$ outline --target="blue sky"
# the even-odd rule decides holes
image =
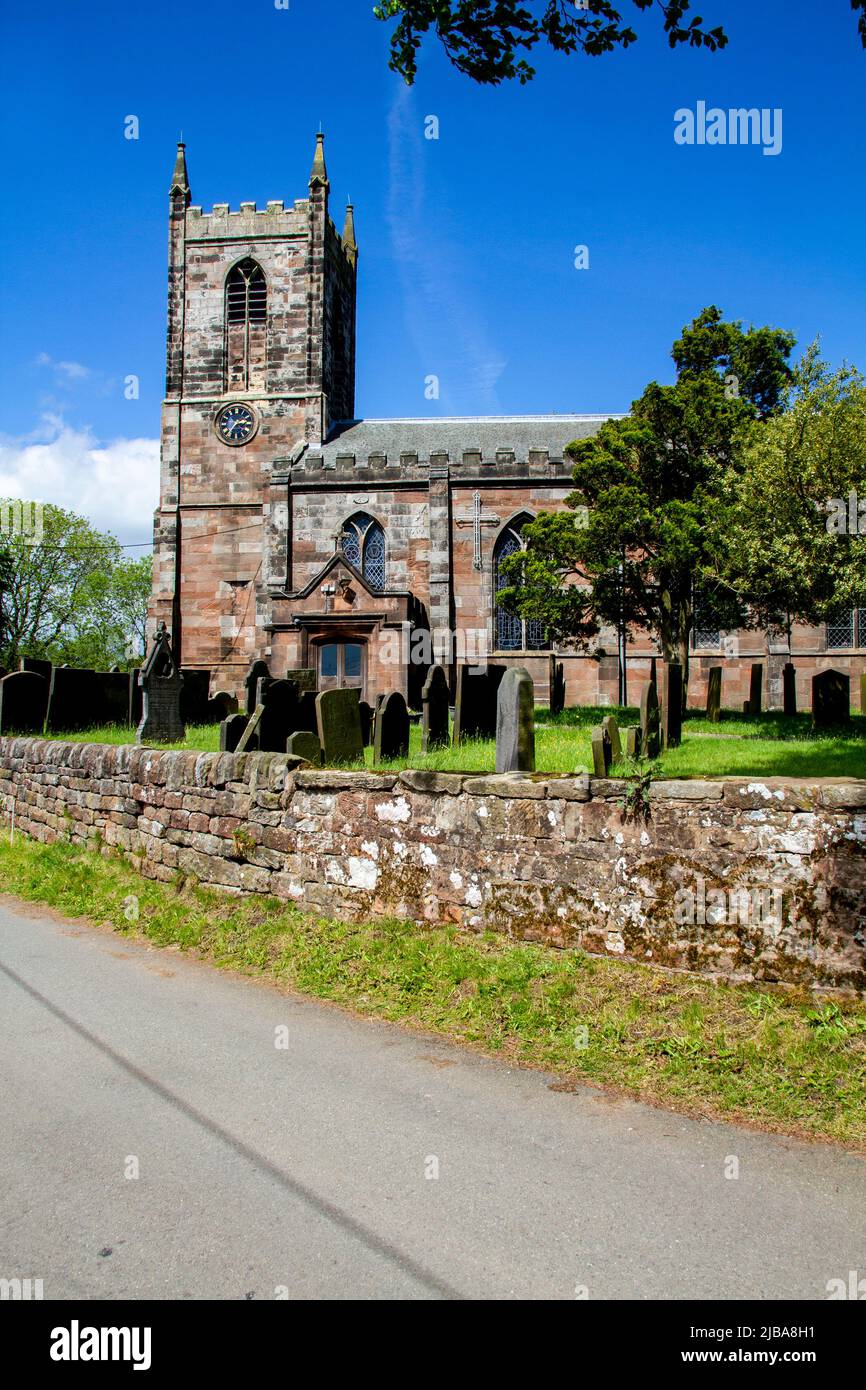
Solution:
[[[139,546],[147,539],[157,488],[156,451],[164,368],[167,192],[178,134],[184,132],[195,204],[304,197],[318,124],[324,128],[335,221],[352,195],[360,248],[357,410],[363,416],[624,411],[650,378],[670,379],[669,344],[695,312],[714,301],[730,316],[793,329],[802,347],[820,333],[827,358],[866,366],[864,55],[847,0],[701,0],[706,22],[723,22],[732,41],[722,54],[668,50],[657,20],[634,13],[640,42],[624,53],[593,59],[536,53],[537,78],[527,87],[480,88],[454,70],[428,41],[413,90],[387,69],[388,28],[372,18],[372,0],[290,0],[286,11],[267,0],[191,0],[126,7],[100,0],[83,7],[49,0],[7,16],[2,119],[5,167],[0,328],[0,492],[70,505]],[[698,103],[783,110],[783,147],[776,158],[753,146],[677,146],[674,111]],[[126,401],[122,384],[130,373],[140,377],[140,399]],[[425,400],[425,377],[440,377],[440,400]],[[589,270],[574,269],[576,245],[589,247]],[[128,115],[139,117],[139,140],[123,138]],[[439,117],[439,140],[423,138],[428,115]]]

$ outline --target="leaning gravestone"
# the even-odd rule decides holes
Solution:
[[[34,672],[19,671],[11,673],[0,680],[0,736],[15,732],[28,733],[42,732],[46,714],[49,689],[47,679]]]
[[[709,672],[707,694],[706,717],[709,722],[719,722],[721,714],[722,667],[712,667]]]
[[[608,733],[603,726],[596,726],[591,731],[591,745],[594,776],[603,778],[608,776],[611,765],[611,747]]]
[[[219,746],[221,752],[235,752],[248,723],[248,716],[244,713],[237,712],[226,717],[220,724],[220,741]]]
[[[565,706],[565,691],[564,664],[551,654],[549,660],[549,708],[552,715],[562,713]]]
[[[618,723],[614,715],[610,715],[605,717],[602,721],[602,727],[606,730],[611,747],[611,761],[616,764],[620,759],[622,755],[622,745]]]
[[[641,730],[640,726],[628,726],[626,729],[626,749],[628,757],[634,760],[638,760],[641,756]]]
[[[430,668],[422,690],[422,736],[421,751],[425,754],[433,748],[447,746],[449,734],[449,709],[450,697],[447,677],[442,665],[435,665]]]
[[[468,738],[494,738],[496,730],[496,699],[500,683],[506,668],[488,663],[484,666],[474,667],[467,664],[458,664],[457,671],[455,713],[452,739],[455,745]]]
[[[143,699],[142,718],[136,732],[136,743],[141,744],[150,740],[166,742],[181,741],[185,738],[185,729],[180,716],[180,705],[183,677],[174,660],[169,633],[162,621],[156,631],[150,651],[139,673],[139,682]]]
[[[391,692],[384,697],[378,707],[375,724],[374,743],[374,765],[383,761],[402,758],[408,756],[410,732],[410,722],[405,699],[401,692]]]
[[[51,673],[45,726],[47,731],[55,732],[64,731],[74,732],[93,727],[99,722],[100,704],[96,673],[91,670],[78,669],[64,666],[54,668]]]
[[[287,754],[300,757],[317,767],[321,765],[322,757],[321,745],[317,736],[304,729],[293,733],[287,738],[285,750]]]
[[[362,737],[358,689],[334,689],[321,692],[315,697],[318,734],[322,749],[324,762],[329,765],[362,761],[364,747]]]
[[[826,727],[846,723],[850,718],[850,679],[848,675],[830,668],[812,678],[812,728]]]
[[[259,751],[259,730],[265,706],[261,703],[246,720],[245,726],[236,747],[237,753]]]
[[[260,679],[270,679],[270,672],[267,661],[261,660],[254,660],[251,664],[244,682],[246,694],[246,711],[248,715],[252,715],[256,707]]]
[[[535,772],[534,692],[532,678],[526,668],[507,669],[500,682],[497,697],[496,752],[495,773]]]
[[[753,717],[762,714],[763,664],[756,663],[751,665],[750,680],[750,691],[747,710],[748,714]]]
[[[787,716],[794,716],[797,712],[796,677],[796,671],[794,665],[788,661],[783,668],[783,713]]]
[[[654,681],[650,681],[644,688],[641,696],[640,713],[641,745],[645,756],[654,759],[658,757],[660,749],[660,713],[656,685]]]
[[[665,692],[662,716],[662,744],[665,749],[678,747],[681,741],[682,718],[683,672],[681,664],[673,662],[665,662]]]

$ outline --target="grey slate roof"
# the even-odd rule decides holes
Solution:
[[[351,454],[364,459],[376,454],[384,454],[396,463],[401,454],[417,454],[419,461],[428,460],[431,453],[447,453],[452,460],[460,459],[464,451],[481,450],[484,461],[494,461],[497,450],[514,450],[516,462],[525,462],[530,449],[548,450],[549,459],[562,459],[564,449],[571,441],[595,434],[606,419],[621,417],[603,414],[469,417],[438,417],[395,419],[365,419],[334,423],[329,439],[314,452],[323,456],[326,466],[342,455]]]

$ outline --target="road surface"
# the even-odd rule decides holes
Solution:
[[[685,1118],[587,1089],[574,1094],[551,1090],[551,1076],[508,1066],[395,1026],[364,1020],[142,944],[5,899],[0,901],[0,1033],[4,1071],[0,1095],[0,1278],[41,1278],[47,1298],[554,1299],[825,1298],[828,1280],[866,1273],[866,1161],[845,1151]]]

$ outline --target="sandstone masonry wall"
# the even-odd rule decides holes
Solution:
[[[624,783],[584,777],[517,778],[409,771],[399,774],[295,770],[283,755],[166,752],[142,748],[3,737],[0,741],[0,798],[20,830],[46,843],[61,837],[117,847],[147,876],[169,882],[179,872],[230,891],[270,893],[302,907],[351,919],[397,916],[460,927],[730,977],[866,990],[866,781],[731,780],[655,782],[650,789],[649,818],[623,816]],[[715,922],[710,905],[723,893],[738,906]]]

